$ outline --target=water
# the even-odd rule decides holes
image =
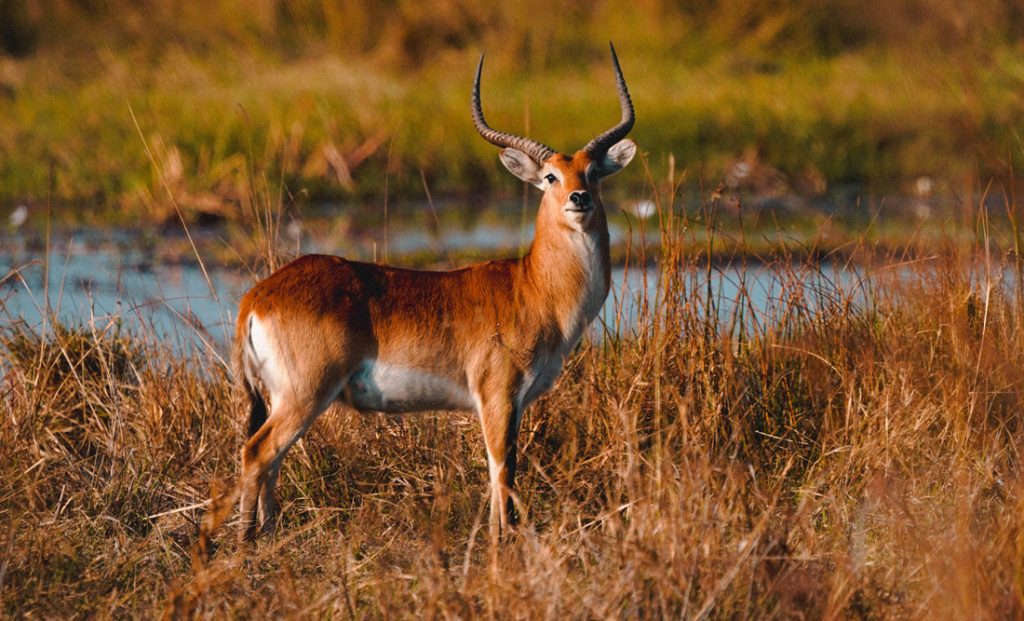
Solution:
[[[237,301],[254,280],[239,270],[208,266],[205,274],[197,263],[151,264],[136,250],[127,250],[119,244],[94,244],[80,236],[74,236],[50,246],[49,251],[37,253],[43,259],[0,254],[0,274],[8,274],[0,288],[0,300],[7,320],[21,319],[31,326],[39,325],[48,309],[62,324],[91,326],[102,328],[119,323],[130,329],[150,331],[178,347],[199,342],[217,346],[227,343],[233,331],[233,319]]]
[[[232,337],[237,301],[255,279],[240,269],[207,264],[205,273],[197,263],[153,264],[126,233],[100,239],[86,234],[70,235],[45,247],[33,249],[7,240],[0,248],[0,277],[7,274],[0,286],[1,322],[22,321],[37,327],[49,309],[64,325],[84,325],[102,329],[119,323],[127,329],[149,331],[179,349],[198,344],[222,350]],[[727,320],[738,311],[735,301],[745,291],[744,322],[764,322],[773,305],[802,295],[801,303],[810,306],[821,302],[816,283],[830,290],[829,281],[837,281],[844,289],[857,281],[856,273],[827,266],[804,273],[787,273],[757,265],[745,268],[715,268],[709,278],[703,267],[695,266],[687,274],[687,286],[695,300],[706,300],[709,282],[719,318]],[[611,293],[592,332],[599,337],[606,332],[626,333],[635,328],[643,303],[656,304],[658,296],[658,271],[656,267],[632,267],[627,270],[621,267],[613,268]],[[801,286],[801,291],[793,291],[794,282]],[[493,230],[479,235],[494,236]]]

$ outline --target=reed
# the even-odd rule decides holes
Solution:
[[[216,348],[173,349],[138,320],[99,326],[32,326],[6,315],[0,335],[0,478],[8,482],[0,492],[0,598],[6,616],[189,616],[472,617],[829,617],[1008,618],[1024,613],[1020,434],[1024,397],[1024,313],[1018,283],[999,256],[986,255],[985,238],[1000,234],[976,211],[977,243],[922,259],[893,264],[832,265],[813,259],[779,260],[770,266],[776,282],[769,303],[755,302],[763,267],[745,267],[742,252],[726,267],[703,249],[720,235],[713,197],[697,210],[684,211],[673,184],[652,184],[658,230],[644,231],[634,222],[631,270],[655,261],[660,278],[642,290],[637,325],[612,320],[575,352],[556,388],[527,412],[522,433],[524,522],[501,550],[499,572],[492,571],[481,527],[487,478],[477,421],[470,415],[362,416],[340,410],[327,413],[285,461],[279,486],[284,518],[278,535],[242,552],[230,532],[213,534],[203,556],[195,547],[203,516],[231,509],[208,504],[212,494],[231,488],[241,439],[241,414]],[[727,299],[718,284],[723,277],[737,278],[738,292]],[[262,245],[267,266],[279,260]],[[645,246],[640,233],[661,243]]]

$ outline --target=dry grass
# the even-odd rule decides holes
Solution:
[[[525,463],[518,488],[526,510],[524,525],[501,547],[494,567],[481,530],[487,470],[476,421],[469,415],[365,416],[330,411],[289,455],[281,479],[283,522],[277,538],[240,548],[229,529],[213,537],[211,561],[193,553],[205,499],[232,479],[241,438],[241,415],[223,368],[211,352],[175,353],[157,340],[110,329],[30,328],[12,321],[0,336],[0,477],[7,482],[0,493],[0,599],[9,616],[154,616],[162,610],[180,616],[609,618],[614,617],[1005,618],[1024,614],[1024,485],[1019,464],[1024,393],[1024,304],[1015,280],[972,256],[949,257],[864,273],[861,281],[833,280],[818,265],[779,263],[782,289],[763,314],[743,295],[728,315],[707,282],[717,268],[697,260],[682,221],[668,218],[662,228],[661,280],[633,333],[584,344],[573,356],[555,390],[527,413],[523,433]]]

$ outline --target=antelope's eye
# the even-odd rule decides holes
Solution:
[[[551,184],[555,183],[557,181],[557,177],[550,173],[545,176],[546,181]]]

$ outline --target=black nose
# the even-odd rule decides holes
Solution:
[[[587,207],[590,203],[590,196],[588,192],[584,191],[575,191],[570,194],[570,201],[574,204],[581,207]]]

